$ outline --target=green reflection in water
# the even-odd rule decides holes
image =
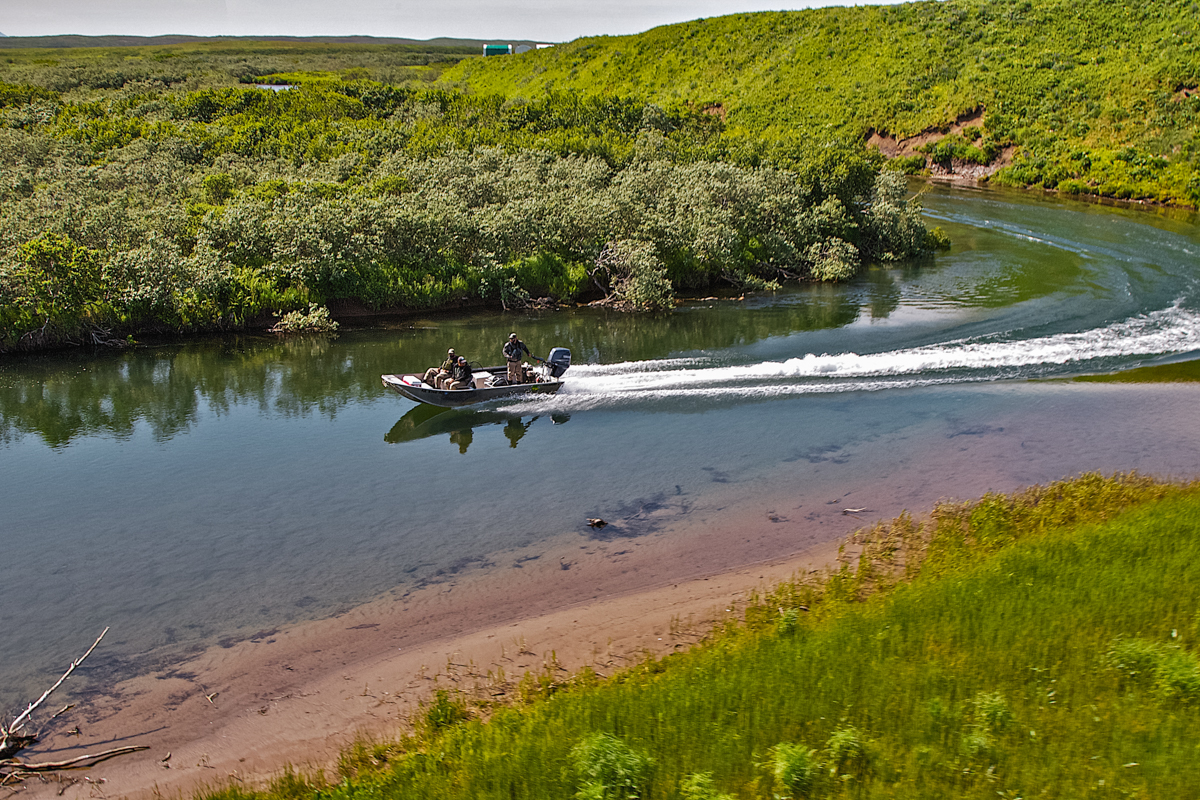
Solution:
[[[144,424],[157,440],[167,440],[193,426],[204,407],[218,416],[239,403],[253,402],[274,413],[286,415],[319,411],[330,415],[347,402],[375,394],[362,379],[353,359],[348,359],[328,339],[279,340],[240,338],[118,353],[45,356],[8,364],[0,373],[0,437],[12,439],[16,434],[37,434],[49,447],[63,447],[79,436],[103,433],[121,438],[131,436],[138,424]]]
[[[264,413],[290,415],[318,413],[332,418],[345,404],[381,397],[380,374],[421,369],[440,362],[451,345],[476,364],[502,364],[500,349],[510,329],[515,329],[538,355],[557,345],[571,348],[575,364],[662,358],[671,354],[716,350],[795,332],[839,327],[857,319],[860,305],[845,288],[817,287],[764,298],[708,301],[686,305],[669,314],[652,317],[585,308],[523,315],[479,314],[414,320],[396,328],[352,331],[336,339],[309,337],[281,340],[268,337],[244,336],[112,353],[57,354],[11,360],[0,369],[0,440],[31,433],[57,449],[81,436],[99,434],[128,438],[141,423],[159,440],[167,440],[189,429],[206,410],[219,416],[236,404],[257,404]],[[458,435],[463,452],[470,443],[469,434]]]

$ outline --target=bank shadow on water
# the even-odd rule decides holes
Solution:
[[[489,426],[503,426],[503,434],[509,441],[510,448],[515,448],[530,429],[543,415],[523,415],[495,409],[452,409],[422,404],[413,407],[400,418],[384,437],[384,441],[389,444],[400,444],[447,434],[450,443],[458,448],[460,454],[465,454],[473,441],[475,428]],[[560,425],[569,421],[571,415],[564,413],[547,414],[551,424]]]

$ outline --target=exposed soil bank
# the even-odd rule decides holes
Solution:
[[[984,109],[979,109],[960,116],[946,128],[929,128],[913,136],[901,139],[885,132],[870,130],[865,141],[866,146],[879,152],[890,159],[919,156],[925,159],[930,178],[954,183],[975,184],[985,180],[994,173],[1012,164],[1015,147],[1007,145],[989,164],[978,164],[956,158],[947,166],[935,162],[928,158],[923,149],[928,145],[937,143],[947,136],[959,136],[969,129],[981,129],[984,124]]]

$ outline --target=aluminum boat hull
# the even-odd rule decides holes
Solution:
[[[406,374],[382,375],[384,386],[407,398],[418,402],[446,408],[455,408],[472,405],[506,397],[527,394],[553,394],[563,386],[563,380],[557,379],[512,385],[454,390],[437,389],[422,382],[420,375]],[[474,370],[476,376],[481,374],[504,375],[507,367],[500,366]]]

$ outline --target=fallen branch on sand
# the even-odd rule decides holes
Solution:
[[[71,664],[58,680],[9,724],[0,726],[0,787],[13,785],[22,781],[25,777],[56,771],[88,768],[116,756],[148,749],[146,746],[126,746],[64,760],[33,763],[19,761],[16,757],[20,752],[38,741],[40,733],[23,733],[25,726],[31,721],[33,712],[43,704],[54,691],[58,689],[75,670],[95,649],[108,631],[107,626],[88,650]],[[49,717],[53,720],[70,709],[73,705],[68,705]]]

